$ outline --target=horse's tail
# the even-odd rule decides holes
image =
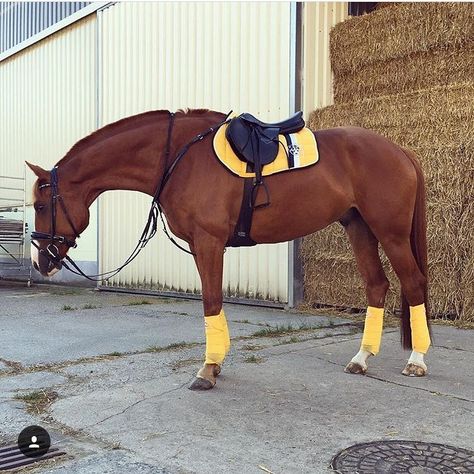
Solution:
[[[416,197],[410,237],[411,246],[414,257],[419,268],[426,280],[424,291],[424,301],[426,309],[427,322],[429,328],[428,286],[428,268],[426,218],[426,193],[424,176],[421,168],[413,152],[403,149],[404,152],[411,161],[416,171],[417,179],[417,184]],[[409,305],[403,292],[401,295],[402,307],[401,332],[402,346],[406,349],[412,349]]]

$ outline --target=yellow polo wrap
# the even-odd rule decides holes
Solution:
[[[369,352],[375,355],[379,352],[383,326],[383,321],[384,309],[368,306],[365,320],[364,331],[361,345],[361,349]]]
[[[205,316],[206,351],[205,364],[216,364],[221,365],[230,348],[230,340],[229,333],[225,316],[223,309],[218,315],[212,316]]]
[[[410,306],[410,320],[412,339],[412,347],[414,351],[424,354],[426,354],[431,343],[427,322],[425,304],[414,306]]]

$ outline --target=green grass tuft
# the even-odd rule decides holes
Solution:
[[[96,305],[92,304],[85,304],[83,307],[83,309],[88,310],[93,309],[97,309],[98,307]]]
[[[64,305],[61,309],[64,311],[70,311],[75,310],[78,308],[68,305]]]
[[[142,300],[135,300],[129,301],[129,302],[124,305],[126,306],[131,306],[144,305],[148,305],[153,304],[149,301],[144,299]]]
[[[314,329],[318,329],[315,327],[309,326],[305,323],[301,323],[298,327],[294,327],[289,324],[287,325],[278,325],[275,327],[267,327],[256,332],[251,335],[254,337],[277,337],[288,334],[305,330]]]
[[[251,351],[260,350],[264,347],[263,346],[251,344],[247,344],[243,346],[242,345],[242,350]]]
[[[45,411],[48,406],[55,401],[58,397],[58,392],[41,390],[38,390],[27,393],[21,394],[17,394],[13,397],[17,400],[25,402],[27,406],[27,411],[30,413],[39,414]]]
[[[188,343],[183,341],[181,342],[169,344],[168,346],[150,346],[144,351],[147,352],[164,352],[162,351],[181,349],[193,347],[199,343],[192,343],[194,342]]]
[[[245,363],[259,363],[263,361],[264,359],[261,357],[253,355],[246,357],[244,360]]]
[[[107,354],[105,355],[109,356],[118,357],[123,355],[126,354],[121,352],[115,351]]]

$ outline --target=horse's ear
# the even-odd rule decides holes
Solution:
[[[26,161],[25,160],[26,165],[32,170],[39,179],[47,179],[49,176],[49,172],[40,167],[40,166],[32,164]]]

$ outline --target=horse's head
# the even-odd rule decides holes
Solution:
[[[47,171],[38,166],[26,163],[38,178],[33,186],[33,203],[35,211],[35,230],[32,234],[31,255],[33,267],[43,275],[50,277],[62,268],[62,262],[70,248],[76,246],[76,240],[89,223],[89,211],[82,193],[75,191],[68,181],[65,176],[61,175],[61,183],[59,183],[59,170],[56,166],[51,171]]]

